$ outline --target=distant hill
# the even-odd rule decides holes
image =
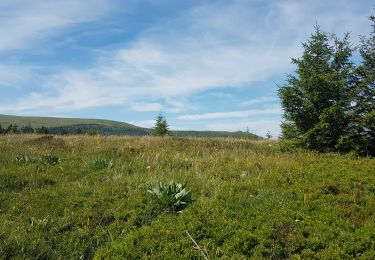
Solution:
[[[57,134],[70,134],[93,133],[97,133],[105,135],[124,135],[145,136],[151,134],[151,129],[145,128],[122,122],[110,120],[98,119],[63,118],[55,117],[36,117],[22,116],[0,115],[0,125],[4,128],[8,127],[11,124],[16,125],[19,127],[31,125],[34,129],[44,127],[48,128],[49,132]],[[253,133],[239,132],[213,131],[172,131],[173,135],[181,137],[195,137],[218,138],[235,138],[258,139],[263,139]]]

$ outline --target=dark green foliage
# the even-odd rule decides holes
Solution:
[[[97,135],[95,134],[108,135],[119,135],[140,136],[144,136],[149,135],[150,131],[147,129],[138,127],[130,128],[132,127],[114,126],[108,126],[97,124],[75,124],[71,125],[52,127],[48,128],[51,133],[56,134],[67,135],[82,134]]]
[[[344,150],[354,150],[361,154],[375,155],[375,16],[371,16],[370,19],[372,22],[372,31],[369,37],[362,37],[359,52],[362,58],[360,65],[355,69],[355,88],[353,89],[352,96],[353,105],[350,110],[351,123],[348,126],[349,130],[347,135],[340,140],[339,147]]]
[[[19,133],[18,126],[16,125],[11,124],[6,128],[5,133],[10,134],[15,134]]]
[[[38,128],[34,131],[37,133],[40,134],[50,134],[50,132],[48,128],[44,126],[40,127],[42,128]]]
[[[0,134],[4,134],[5,133],[5,129],[3,128],[2,127],[0,123]]]
[[[29,124],[30,125],[24,126],[21,128],[21,133],[34,133],[35,131],[33,127]]]
[[[169,134],[168,124],[164,116],[160,113],[156,119],[154,128],[152,130],[152,134],[155,136],[165,136]]]
[[[302,134],[298,129],[296,125],[292,122],[289,122],[285,121],[281,123],[281,134],[280,138],[283,139],[287,140],[300,139],[302,138]]]
[[[154,198],[155,198],[162,208],[166,208],[171,210],[174,212],[179,212],[185,208],[188,204],[192,203],[191,191],[186,189],[186,184],[177,183],[173,181],[167,184],[160,183],[155,187],[147,191],[152,194]]]
[[[327,34],[316,27],[315,32],[311,37],[308,42],[303,44],[304,52],[301,58],[291,60],[297,67],[295,75],[289,75],[287,80],[288,84],[279,88],[279,94],[284,112],[284,121],[281,126],[283,139],[301,139],[308,148],[323,151],[340,151],[347,152],[353,150],[361,154],[375,154],[374,138],[375,134],[375,116],[374,93],[375,72],[374,68],[375,52],[375,30],[369,38],[363,38],[360,53],[363,60],[361,65],[356,68],[351,60],[353,49],[350,44],[348,34],[341,40],[335,36]],[[371,20],[375,23],[373,16]]]

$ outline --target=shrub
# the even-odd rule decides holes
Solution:
[[[114,165],[112,160],[108,161],[105,159],[97,158],[93,161],[92,166],[92,168],[95,169],[101,169],[108,168],[112,168]]]
[[[39,163],[47,165],[56,165],[60,163],[61,161],[61,160],[57,155],[49,154],[47,155],[43,155],[39,157],[41,158],[35,158],[29,157],[25,155],[16,157],[16,163],[22,165],[26,165],[32,163]]]
[[[16,163],[19,164],[24,164],[22,165],[26,164],[38,162],[37,161],[36,159],[23,155],[25,156],[17,156],[16,159]]]
[[[49,154],[47,155],[42,155],[40,158],[40,162],[47,165],[55,165],[59,164],[61,160],[60,159],[57,155]]]
[[[158,202],[162,208],[166,208],[175,212],[180,213],[187,205],[192,203],[191,191],[186,189],[186,184],[177,183],[173,181],[167,184],[160,183],[156,186],[148,191]]]

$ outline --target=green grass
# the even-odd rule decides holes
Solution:
[[[267,141],[258,141],[174,138],[75,136],[44,139],[34,135],[26,136],[0,136],[0,258],[76,259],[81,258],[108,258],[123,259],[150,258],[159,259],[202,258],[207,255],[211,258],[240,258],[348,259],[352,258],[375,259],[375,159],[333,154],[320,154],[295,149],[292,144]],[[148,191],[160,183],[172,182],[187,183],[187,189],[191,191],[193,201],[179,215],[162,208]],[[16,157],[39,158],[46,155],[58,155],[59,163],[52,165],[38,161],[30,163],[18,163]],[[92,169],[92,164],[98,158],[113,163],[113,167]],[[200,246],[199,251],[192,239]]]

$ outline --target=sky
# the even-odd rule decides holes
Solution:
[[[277,94],[278,86],[285,84],[286,75],[295,71],[290,59],[300,57],[302,53],[302,42],[306,42],[313,31],[313,26],[318,23],[324,31],[333,32],[340,36],[350,31],[353,44],[359,44],[359,35],[368,35],[370,28],[369,15],[374,12],[374,2],[369,0],[239,0],[228,1],[162,0],[89,0],[85,1],[69,0],[60,1],[38,0],[0,0],[0,114],[40,116],[53,116],[108,119],[126,122],[145,127],[152,127],[157,116],[161,111],[173,130],[207,130],[250,131],[264,137],[268,131],[274,136],[279,136],[282,111]]]

